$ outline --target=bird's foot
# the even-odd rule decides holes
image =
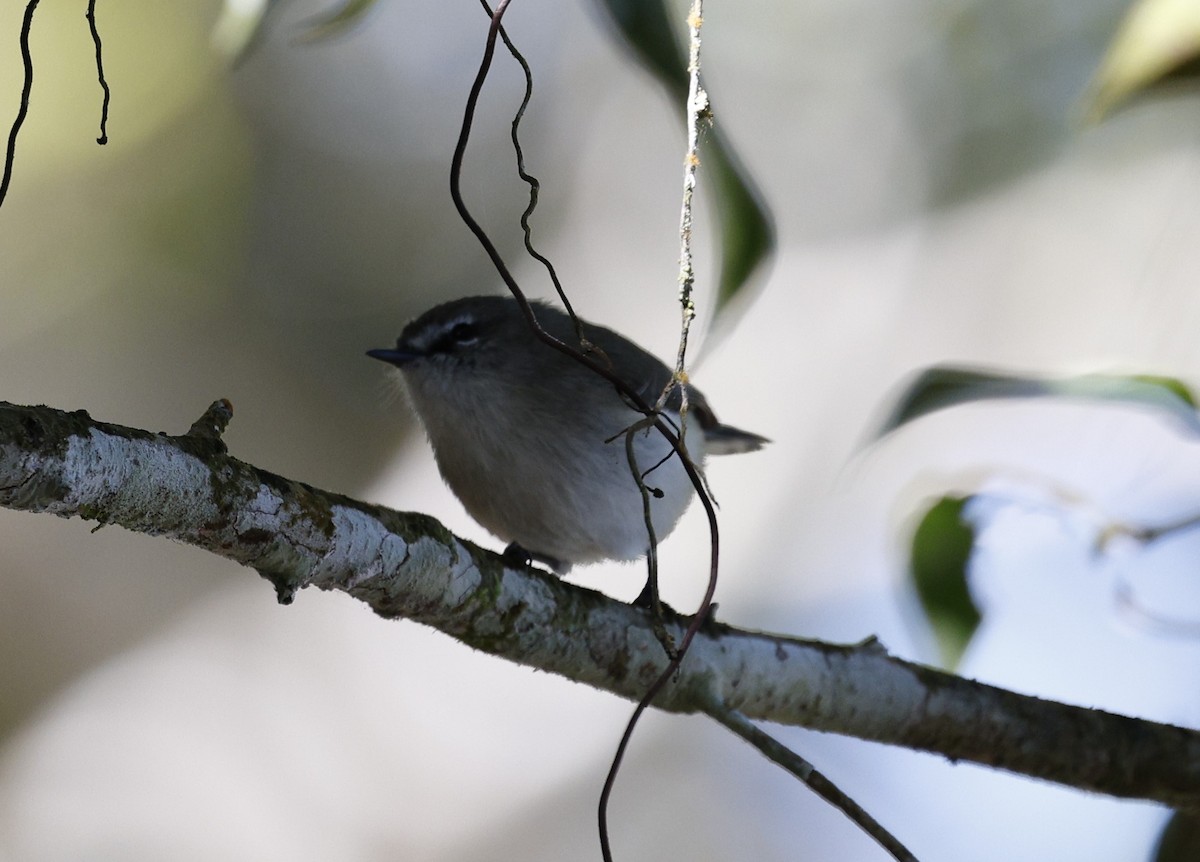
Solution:
[[[544,565],[557,575],[561,576],[567,573],[571,568],[571,564],[550,556],[530,551],[514,541],[506,547],[502,554],[502,558],[507,566],[523,568],[530,568],[535,562]]]

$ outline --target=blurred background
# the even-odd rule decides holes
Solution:
[[[871,432],[914,371],[946,361],[1032,373],[1146,372],[1199,381],[1200,103],[1185,93],[1144,100],[1094,128],[1079,124],[1080,101],[1128,4],[1123,0],[744,1],[706,7],[704,63],[717,118],[759,183],[778,223],[778,256],[713,337],[698,343],[696,378],[723,419],[773,438],[764,453],[712,463],[708,474],[722,509],[720,616],[731,624],[848,642],[874,634],[901,656],[936,663],[939,654],[908,586],[905,563],[916,518],[940,494],[979,492],[971,590],[985,617],[958,670],[1024,692],[1197,726],[1198,536],[1096,548],[1106,526],[1168,523],[1200,511],[1197,441],[1157,415],[1114,404],[984,403],[933,415],[870,447]],[[458,533],[495,548],[441,484],[422,436],[367,349],[391,344],[406,319],[449,297],[500,289],[489,264],[453,211],[447,189],[450,157],[487,24],[474,2],[380,0],[354,28],[322,42],[302,38],[325,3],[295,0],[274,13],[259,44],[237,65],[215,44],[221,2],[98,4],[111,99],[108,146],[96,147],[101,97],[83,3],[43,0],[33,22],[34,87],[9,196],[0,209],[0,399],[88,411],[98,419],[179,434],[217,397],[232,399],[231,453],[257,466],[337,492],[435,515]],[[598,858],[593,812],[629,703],[490,658],[413,624],[381,621],[343,596],[306,593],[285,609],[255,574],[190,548],[79,522],[0,510],[0,857],[16,860],[437,860]],[[676,238],[684,136],[671,105],[589,3],[519,3],[505,19],[537,78],[523,143],[544,190],[534,229],[580,311],[669,358],[677,341]],[[846,739],[787,729],[782,735],[928,862],[968,859],[1150,860],[1168,813]],[[631,748],[609,815],[618,859],[876,860],[884,854],[845,820],[738,741],[701,719],[648,715]],[[522,80],[500,56],[480,107],[463,182],[467,198],[531,294],[549,295],[543,275],[520,256],[517,217],[525,202],[507,139]],[[686,609],[703,593],[704,519],[695,510],[661,550],[664,599]],[[17,40],[23,3],[0,8],[0,119],[15,117],[22,79]],[[639,565],[582,569],[572,579],[628,600],[642,585]],[[713,228],[705,217],[696,230],[702,324],[712,306]]]

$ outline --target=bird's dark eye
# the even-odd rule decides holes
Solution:
[[[466,346],[475,343],[479,337],[479,332],[478,328],[474,323],[466,322],[461,322],[454,325],[449,332],[450,339],[458,346]]]

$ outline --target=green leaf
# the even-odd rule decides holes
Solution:
[[[980,400],[1049,397],[1070,398],[1127,404],[1151,408],[1177,421],[1191,433],[1200,436],[1200,417],[1195,396],[1186,385],[1174,378],[1150,375],[1086,375],[1068,378],[1049,378],[1027,377],[957,367],[934,367],[923,372],[905,391],[890,415],[877,432],[877,439],[920,417],[939,410]]]
[[[1194,395],[1187,386],[1177,379],[1156,375],[1134,375],[1129,378],[1135,381],[1139,381],[1155,387],[1159,387],[1172,393],[1192,409],[1200,408]]]
[[[973,526],[962,518],[963,508],[970,498],[944,497],[928,510],[917,526],[912,539],[910,573],[918,598],[936,637],[944,665],[950,668],[956,666],[981,620],[981,615],[970,596],[967,580],[967,569],[975,539]]]
[[[1105,118],[1116,107],[1169,81],[1186,81],[1194,87],[1200,75],[1200,4],[1195,0],[1138,0],[1130,9],[1113,40],[1084,100],[1084,113],[1086,121],[1097,122]]]
[[[688,89],[687,62],[686,57],[676,40],[664,4],[661,0],[599,0],[601,6],[608,12],[621,35],[640,60],[667,88],[672,98],[682,107],[686,98]]]
[[[775,243],[774,223],[758,189],[736,155],[731,144],[719,130],[713,130],[701,143],[701,171],[711,179],[713,204],[720,233],[721,269],[717,291],[717,311],[718,315],[750,283],[753,275],[771,256]],[[676,40],[664,0],[596,0],[608,12],[620,35],[636,56],[666,88],[672,101],[682,113],[685,109],[689,83],[686,55]]]
[[[740,165],[732,146],[726,144],[720,132],[715,129],[707,139],[708,146],[701,151],[704,157],[702,168],[713,178],[714,200],[721,237],[722,261],[717,293],[716,311],[718,315],[750,282],[754,274],[772,255],[775,244],[775,227],[766,206],[744,167]]]

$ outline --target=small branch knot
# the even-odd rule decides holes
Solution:
[[[184,436],[203,440],[220,441],[222,436],[233,416],[233,410],[231,402],[227,399],[219,399],[211,404],[201,417],[194,422]]]

